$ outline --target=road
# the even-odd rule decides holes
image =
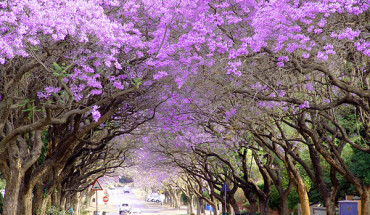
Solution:
[[[104,195],[104,191],[98,191],[98,210],[108,212],[109,215],[119,215],[119,205],[122,203],[129,203],[132,208],[137,208],[141,209],[143,215],[156,215],[160,214],[165,215],[182,215],[186,214],[186,210],[182,209],[173,209],[166,205],[162,206],[160,203],[150,202],[145,202],[142,196],[137,196],[132,192],[128,193],[124,193],[123,188],[119,187],[113,190],[108,190],[109,196],[109,202],[105,205],[102,200]],[[89,208],[90,212],[95,210],[95,203],[93,203]]]

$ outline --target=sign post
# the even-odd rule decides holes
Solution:
[[[224,215],[227,215],[227,202],[226,193],[230,191],[230,189],[226,183],[226,181],[222,186],[221,191],[224,192],[225,196],[225,210]]]
[[[96,192],[96,215],[98,215],[98,195],[97,191],[99,190],[103,190],[100,184],[96,178],[92,186],[91,190]]]

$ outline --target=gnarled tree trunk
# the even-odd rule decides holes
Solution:
[[[9,145],[9,149],[1,155],[7,156],[9,161],[7,162],[8,164],[7,168],[2,173],[6,181],[6,185],[5,190],[6,190],[3,207],[3,215],[17,215],[18,202],[19,194],[22,182],[24,176],[24,172],[22,169],[22,159],[20,154],[19,149],[16,145],[15,141]]]
[[[17,215],[18,200],[20,187],[21,186],[22,174],[20,170],[16,168],[13,168],[9,170],[9,174],[6,176],[4,175],[7,180],[6,181],[6,185],[5,189],[6,191],[4,200],[3,211],[3,215]]]
[[[370,214],[370,186],[366,187],[365,187],[362,193],[360,193],[361,203],[361,215],[366,215]]]

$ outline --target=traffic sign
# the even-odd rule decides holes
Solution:
[[[105,203],[109,201],[109,197],[108,196],[104,196],[103,198],[103,202],[105,202]]]
[[[96,179],[93,184],[91,190],[94,191],[103,190],[101,185],[100,184],[97,179]]]
[[[229,192],[230,190],[230,189],[226,183],[225,182],[222,186],[221,191],[224,192]]]

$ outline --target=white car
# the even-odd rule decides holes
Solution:
[[[119,213],[120,215],[129,214],[130,210],[131,212],[131,207],[129,203],[121,203],[120,206]]]
[[[142,214],[142,211],[141,210],[136,208],[137,209],[133,209],[128,213],[131,215],[137,215]]]
[[[151,202],[149,201],[155,202],[160,201],[159,194],[157,193],[150,193],[152,194],[148,194],[146,197],[146,201]]]

